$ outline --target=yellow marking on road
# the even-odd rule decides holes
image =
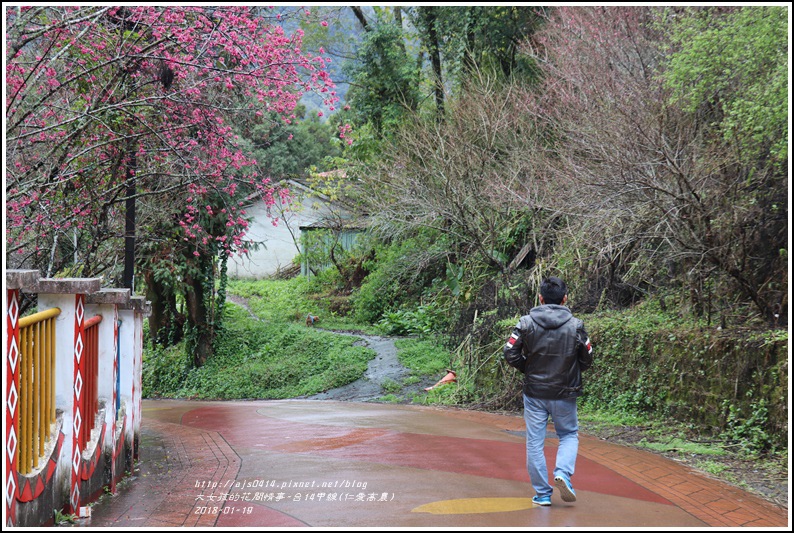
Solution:
[[[419,512],[435,514],[475,514],[516,511],[529,509],[538,506],[532,502],[531,498],[465,498],[463,499],[445,500],[433,502],[414,508],[411,512]]]

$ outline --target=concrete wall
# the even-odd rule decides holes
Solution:
[[[299,254],[300,226],[309,226],[319,223],[331,214],[332,210],[327,202],[321,199],[310,198],[306,189],[294,184],[291,191],[296,198],[295,204],[287,210],[283,210],[277,206],[268,210],[263,201],[259,200],[247,207],[246,211],[253,219],[246,237],[247,241],[260,242],[264,245],[244,256],[233,256],[228,263],[228,274],[230,278],[261,279],[275,274],[278,270],[291,266],[294,258]],[[272,224],[277,217],[277,225]]]

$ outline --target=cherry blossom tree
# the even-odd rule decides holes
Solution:
[[[140,255],[136,262],[148,280],[160,279],[160,289],[178,281],[186,283],[185,294],[204,302],[214,266],[234,252],[245,252],[243,239],[249,223],[241,204],[243,195],[258,194],[270,205],[289,199],[286,191],[279,192],[267,176],[256,175],[255,161],[238,147],[231,125],[237,118],[277,116],[288,122],[295,119],[292,112],[304,92],[317,91],[332,112],[337,97],[327,69],[328,57],[303,53],[301,29],[289,36],[279,24],[280,15],[270,9],[236,6],[12,7],[6,8],[6,174],[7,258],[10,264],[38,268],[50,275],[61,273],[118,276],[122,239],[137,230]],[[137,206],[138,221],[133,229],[124,221]],[[206,309],[192,316],[196,323],[206,322]],[[201,365],[207,351],[195,359]]]

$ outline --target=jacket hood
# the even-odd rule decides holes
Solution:
[[[566,306],[551,304],[547,304],[536,307],[530,310],[530,316],[538,325],[545,329],[556,329],[568,322],[573,316],[571,312]]]

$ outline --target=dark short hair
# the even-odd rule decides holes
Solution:
[[[540,293],[543,299],[546,304],[554,304],[558,305],[562,303],[564,297],[567,293],[567,287],[564,281],[557,277],[548,277],[541,282]]]

